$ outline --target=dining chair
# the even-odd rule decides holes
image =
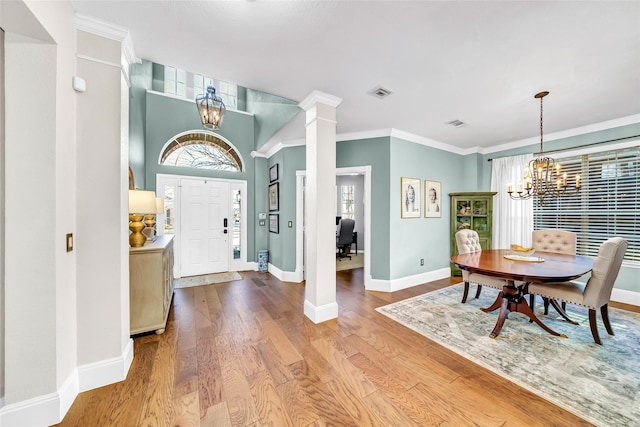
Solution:
[[[475,298],[479,297],[483,286],[487,286],[501,290],[505,284],[505,280],[496,278],[490,276],[474,273],[470,273],[466,270],[462,270],[462,274],[464,283],[464,289],[461,303],[465,303],[468,295],[470,282],[477,284],[477,289]],[[481,253],[482,249],[478,234],[475,230],[467,229],[463,229],[455,233],[455,235],[458,254],[475,253]]]
[[[528,287],[529,293],[556,300],[587,307],[589,311],[589,319],[591,331],[595,342],[601,344],[597,329],[596,310],[600,309],[602,320],[609,335],[614,335],[608,316],[608,305],[614,284],[620,269],[628,244],[626,240],[620,237],[613,237],[604,242],[600,247],[592,269],[591,276],[586,284],[574,282],[546,283],[531,283]]]
[[[577,236],[574,232],[558,229],[541,229],[532,231],[532,246],[536,251],[551,252],[572,255],[576,255]],[[535,295],[530,294],[529,299],[529,305],[534,311]],[[549,306],[549,300],[544,298],[544,315],[548,314]],[[565,308],[566,304],[562,303],[563,311]]]

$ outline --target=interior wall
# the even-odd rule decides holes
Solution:
[[[5,162],[5,144],[4,97],[4,31],[0,27],[0,324],[4,326],[4,286],[5,282],[4,275],[5,245],[4,235],[5,213],[5,190],[4,186]],[[0,406],[1,408],[4,397],[4,327],[0,327]]]

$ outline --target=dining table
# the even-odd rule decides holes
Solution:
[[[539,251],[524,256],[507,249],[493,249],[455,255],[451,257],[451,261],[463,270],[504,279],[505,283],[492,305],[481,310],[488,312],[500,309],[496,323],[490,335],[493,339],[500,334],[506,318],[510,312],[517,312],[525,315],[544,330],[552,335],[566,338],[566,335],[557,333],[542,322],[535,314],[524,297],[528,292],[528,284],[533,283],[563,282],[575,279],[591,271],[593,264],[593,258],[581,256]],[[570,320],[564,311],[555,301],[551,301],[554,307],[565,319]]]

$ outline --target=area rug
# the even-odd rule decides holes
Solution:
[[[492,340],[489,335],[495,324],[499,312],[484,313],[479,308],[490,306],[497,294],[497,290],[484,288],[479,299],[468,299],[466,304],[460,304],[463,286],[459,284],[378,308],[377,311],[432,340],[590,422],[600,426],[640,426],[640,314],[609,308],[610,321],[616,336],[609,336],[600,321],[599,332],[603,346],[595,344],[590,331],[587,311],[575,306],[567,306],[569,316],[580,323],[576,326],[564,321],[551,308],[548,316],[543,315],[541,300],[536,303],[536,314],[551,329],[567,335],[567,339],[551,336],[519,313],[510,313],[499,336]]]
[[[174,280],[174,288],[183,288],[217,283],[228,282],[236,280],[241,280],[242,276],[237,272],[224,272],[218,273],[204,275],[185,277]]]
[[[350,253],[351,259],[346,258],[338,259],[336,257],[336,271],[348,270],[351,269],[360,268],[364,267],[364,253]]]

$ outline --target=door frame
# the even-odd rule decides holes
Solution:
[[[364,175],[364,280],[365,290],[371,285],[372,281],[370,270],[371,250],[370,251],[371,219],[371,177],[372,167],[369,165],[352,167],[336,168],[336,176],[353,174]],[[301,282],[304,280],[304,187],[304,179],[306,175],[306,170],[298,170],[296,173],[296,223],[301,226],[296,227],[296,266],[292,281]],[[336,199],[334,196],[334,204]]]
[[[180,209],[181,205],[181,183],[182,179],[224,182],[228,182],[230,187],[230,193],[228,218],[232,218],[232,200],[231,198],[235,190],[240,190],[242,196],[240,234],[240,239],[241,255],[239,260],[233,259],[233,244],[232,231],[228,241],[228,259],[229,271],[239,271],[251,269],[247,262],[247,236],[248,232],[247,215],[248,206],[247,181],[243,180],[215,178],[198,176],[176,175],[158,173],[156,176],[156,193],[158,197],[164,197],[164,193],[161,191],[160,182],[167,185],[175,185],[176,189],[174,204],[175,220],[174,249],[174,269],[173,274],[174,278],[182,278],[181,269],[180,241],[181,235],[180,231],[181,221]],[[158,226],[158,235],[164,234],[164,218],[157,218]]]

